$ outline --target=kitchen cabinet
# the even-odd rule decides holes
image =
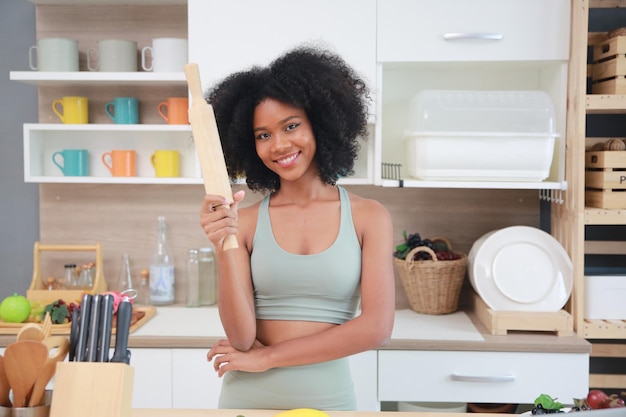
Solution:
[[[517,352],[465,352],[427,351],[423,352],[405,351],[379,351],[379,401],[485,402],[518,403],[530,403],[539,393],[548,392],[554,397],[563,399],[578,398],[581,394],[581,387],[587,385],[587,372],[589,365],[588,355],[577,353],[565,354]],[[575,370],[566,381],[556,372],[545,370]]]
[[[434,3],[426,0],[411,1],[392,0],[378,2],[377,36],[378,88],[374,159],[376,169],[375,184],[393,187],[398,186],[401,178],[403,187],[454,188],[519,188],[548,190],[547,194],[557,194],[566,187],[564,171],[566,105],[570,7],[569,0],[561,0],[548,2],[537,0],[527,2],[490,0],[469,2],[446,0]],[[458,90],[543,90],[551,97],[554,107],[556,132],[561,136],[556,142],[549,179],[541,182],[462,181],[423,181],[407,177],[400,171],[382,167],[407,166],[404,136],[410,125],[410,101],[416,94],[425,89]]]
[[[139,49],[151,45],[152,39],[159,37],[172,37],[187,38],[186,0],[168,0],[157,3],[139,0],[122,5],[95,0],[89,1],[59,1],[35,0],[37,17],[37,38],[68,37],[78,41],[79,49],[80,72],[11,71],[9,79],[37,86],[39,94],[39,124],[24,125],[25,182],[141,184],[201,184],[189,125],[169,125],[158,115],[157,106],[169,97],[187,97],[188,91],[183,71],[173,73],[133,72],[93,72],[87,70],[86,57],[89,48],[97,48],[97,41],[104,39],[130,39],[136,41]],[[85,148],[90,152],[89,175],[85,177],[63,177],[59,169],[51,165],[50,153],[68,146]],[[52,101],[68,95],[85,96],[89,102],[89,123],[85,125],[63,125],[52,111]],[[138,153],[138,177],[113,178],[100,161],[102,153],[114,149],[136,149]],[[139,101],[139,125],[115,125],[105,112],[105,104],[119,96],[137,97]],[[157,178],[149,162],[150,154],[157,149],[177,149],[181,154],[181,176],[177,178]]]
[[[590,13],[596,11],[607,17],[606,11],[621,18],[626,15],[626,1],[572,0],[572,29],[571,54],[569,73],[567,135],[570,140],[566,155],[567,177],[569,186],[562,205],[552,205],[552,217],[553,233],[566,248],[572,260],[574,276],[574,286],[571,309],[573,313],[575,330],[584,338],[594,341],[592,357],[613,358],[624,358],[624,340],[626,336],[625,320],[585,319],[585,302],[588,294],[585,290],[586,255],[601,254],[624,255],[623,242],[595,242],[587,239],[587,227],[626,226],[626,209],[608,209],[585,206],[585,152],[597,142],[602,142],[609,139],[591,137],[589,126],[607,121],[606,116],[614,117],[626,114],[626,97],[622,94],[594,94],[591,89],[592,64],[589,52],[593,45],[606,39],[606,32],[618,27],[605,27],[603,32],[590,31]],[[610,375],[590,374],[590,387],[601,388],[620,388],[624,386],[624,375],[612,371]],[[614,135],[621,137],[626,136],[623,129]]]
[[[212,364],[206,361],[207,349],[189,348],[162,349],[138,348],[132,349],[131,363],[135,370],[135,377],[133,399],[133,408],[216,409],[218,404],[218,399],[222,381],[213,370]],[[380,406],[377,400],[377,351],[368,351],[351,357],[350,361],[357,398],[357,406],[360,411],[379,411]]]

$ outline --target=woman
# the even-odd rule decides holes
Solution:
[[[387,210],[376,201],[361,198],[336,185],[338,177],[351,174],[358,151],[358,137],[366,135],[368,91],[364,83],[341,58],[330,53],[309,48],[299,48],[284,55],[266,67],[233,74],[217,85],[207,96],[214,108],[230,176],[245,175],[248,187],[254,191],[269,192],[262,201],[248,207],[237,208],[244,196],[243,190],[234,194],[232,202],[213,195],[205,196],[201,211],[201,226],[216,248],[219,274],[219,312],[227,337],[213,346],[207,356],[223,380],[219,408],[247,408],[288,409],[305,407],[330,410],[353,410],[357,406],[347,356],[384,345],[389,340],[393,324],[395,302],[392,257],[392,223]],[[237,236],[240,248],[221,251],[223,239],[231,233]]]

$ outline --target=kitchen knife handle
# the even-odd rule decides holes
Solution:
[[[91,312],[91,308],[93,297],[91,294],[84,294],[81,302],[79,322],[78,337],[76,344],[76,349],[74,357],[75,361],[81,362],[85,360],[85,356],[86,350],[89,325],[89,320]]]
[[[99,334],[98,340],[99,340],[97,351],[97,355],[96,362],[109,362],[109,353],[111,334],[111,329],[113,313],[113,294],[105,294],[102,299],[102,304],[101,308]]]
[[[100,308],[101,308],[102,294],[97,294],[93,296],[93,300],[89,322],[89,328],[87,345],[86,360],[88,362],[95,362],[97,358],[97,354],[99,330]]]
[[[128,300],[124,300],[118,305],[115,344],[115,350],[113,356],[110,361],[113,362],[119,362],[129,364],[130,360],[130,352],[127,348],[129,335],[130,325],[132,314],[132,303]]]
[[[71,326],[69,342],[70,342],[69,354],[68,361],[74,361],[75,356],[76,352],[76,348],[78,339],[78,334],[80,315],[80,307],[78,307],[73,309],[72,313],[71,322]]]

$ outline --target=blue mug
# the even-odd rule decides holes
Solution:
[[[54,152],[52,155],[52,161],[62,172],[64,176],[88,176],[88,151],[81,149],[65,149],[65,150]],[[57,160],[60,156],[61,161]]]
[[[117,97],[105,104],[105,111],[115,124],[138,124],[138,99],[133,97]]]

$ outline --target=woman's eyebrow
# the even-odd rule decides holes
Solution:
[[[279,121],[279,124],[283,124],[291,120],[292,119],[299,118],[299,116],[295,115],[291,115],[293,116],[289,116]],[[254,128],[254,132],[265,130],[268,128],[261,126],[259,127]]]

